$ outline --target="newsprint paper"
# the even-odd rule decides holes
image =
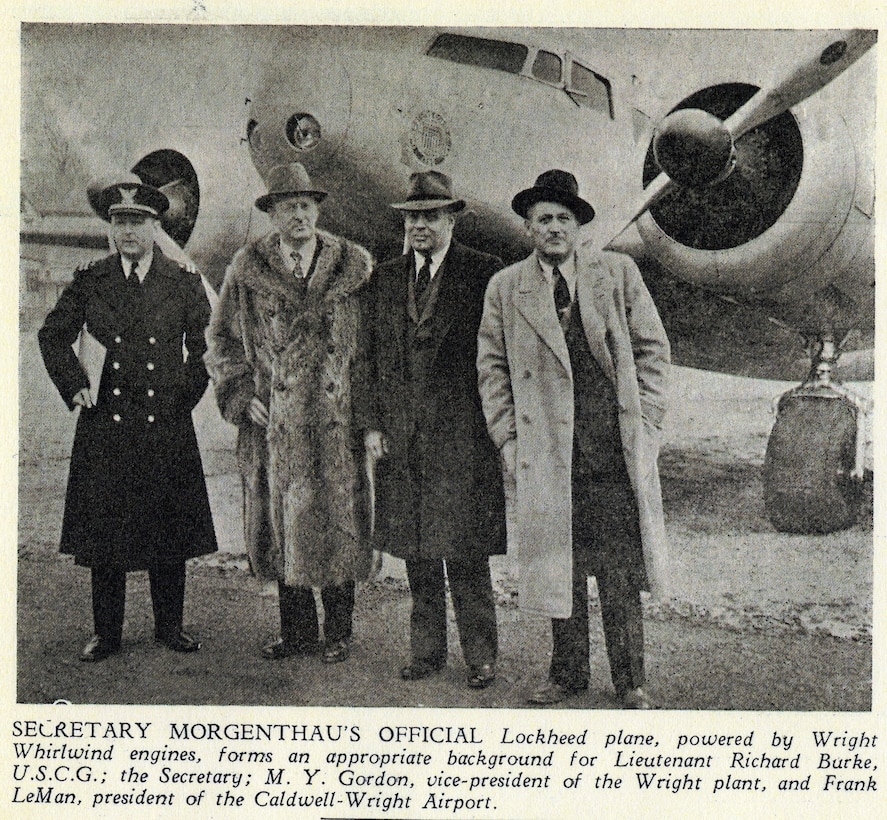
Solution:
[[[278,817],[389,820],[538,820],[555,817],[875,817],[887,810],[883,539],[880,420],[884,398],[875,341],[884,342],[881,290],[883,197],[884,11],[878,3],[565,3],[368,2],[293,4],[183,0],[138,4],[7,2],[2,19],[3,263],[2,417],[3,649],[0,725],[0,815],[11,817]],[[183,628],[202,644],[199,652],[174,652],[155,640],[147,572],[129,572],[122,645],[99,663],[79,659],[93,631],[89,570],[58,550],[77,418],[46,374],[37,333],[69,283],[110,252],[108,226],[90,208],[89,185],[119,183],[133,170],[169,195],[163,241],[189,275],[202,274],[215,300],[234,252],[273,229],[256,205],[273,165],[299,162],[328,195],[319,206],[319,228],[360,243],[378,264],[405,252],[402,203],[414,172],[441,171],[466,205],[455,221],[455,239],[514,264],[530,255],[532,234],[510,202],[551,168],[570,172],[597,216],[578,233],[580,242],[628,255],[638,267],[670,341],[672,364],[658,444],[669,585],[665,594],[643,594],[645,693],[655,710],[624,710],[611,681],[596,584],[589,584],[590,680],[551,706],[527,702],[549,680],[552,620],[522,609],[521,557],[509,517],[509,552],[489,559],[499,632],[494,681],[472,687],[460,640],[475,624],[448,607],[448,649],[443,667],[408,681],[412,600],[403,560],[377,552],[370,578],[358,582],[347,661],[324,664],[322,653],[264,659],[260,650],[279,635],[278,588],[250,573],[235,427],[221,418],[212,385],[192,412],[219,550],[188,561]],[[530,360],[548,350],[541,339],[513,351],[511,377],[531,379]],[[830,417],[793,392],[818,362],[802,396],[829,394]],[[523,484],[541,516],[559,501]],[[646,340],[635,338],[631,355],[641,372]],[[273,294],[264,294],[263,321],[274,324]],[[376,532],[387,509],[375,503]],[[545,555],[547,533],[531,545]]]

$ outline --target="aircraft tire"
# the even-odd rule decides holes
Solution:
[[[826,388],[814,391],[802,388],[785,393],[780,399],[776,421],[768,441],[763,473],[765,508],[769,519],[777,531],[808,534],[833,532],[852,526],[856,521],[859,505],[859,486],[851,477],[854,461],[857,426],[855,405]]]

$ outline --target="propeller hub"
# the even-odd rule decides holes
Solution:
[[[700,109],[689,108],[672,112],[661,122],[654,135],[653,150],[656,162],[663,172],[680,185],[692,188],[702,188],[724,180],[732,171],[735,159],[735,152],[732,137],[722,121],[716,116]]]

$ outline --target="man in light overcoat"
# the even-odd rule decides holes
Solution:
[[[504,501],[496,451],[487,434],[476,381],[477,334],[486,284],[503,263],[496,257],[461,245],[452,238],[456,215],[466,203],[453,195],[449,177],[435,170],[412,174],[407,199],[391,206],[403,213],[408,252],[378,266],[365,293],[366,373],[358,382],[365,390],[355,394],[355,406],[369,454],[376,459],[376,546],[405,560],[412,598],[410,626],[411,660],[400,672],[405,680],[418,680],[441,670],[447,658],[446,585],[448,581],[467,670],[466,683],[471,688],[483,688],[493,683],[498,645],[496,615],[488,557],[505,551]]]
[[[526,259],[495,274],[487,289],[478,347],[479,386],[489,432],[501,455],[507,502],[509,547],[517,550],[520,575],[519,599],[522,609],[552,617],[553,650],[547,683],[529,697],[531,704],[553,704],[587,689],[589,677],[587,575],[596,576],[613,685],[620,702],[627,708],[652,708],[652,701],[644,689],[643,630],[640,589],[665,590],[666,549],[657,462],[659,431],[665,410],[665,386],[669,365],[669,345],[655,306],[632,259],[617,253],[593,253],[577,245],[578,227],[592,220],[595,210],[580,197],[574,176],[554,169],[541,175],[534,186],[515,195],[511,206],[523,219],[535,251]]]

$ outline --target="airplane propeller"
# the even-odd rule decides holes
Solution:
[[[759,90],[724,120],[700,108],[685,108],[674,111],[664,118],[657,128],[653,138],[653,156],[660,172],[646,187],[630,211],[628,220],[615,236],[619,235],[668,194],[678,189],[701,190],[726,181],[741,163],[741,153],[737,149],[737,143],[744,135],[774,120],[833,81],[873,46],[877,39],[877,32],[869,30],[844,31],[824,49],[796,67],[772,88]]]

